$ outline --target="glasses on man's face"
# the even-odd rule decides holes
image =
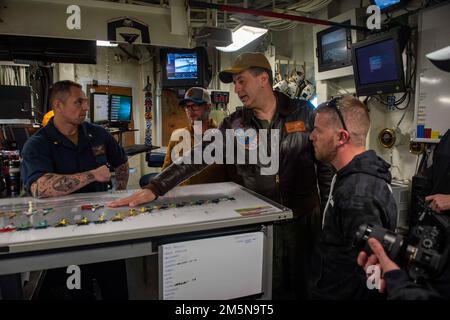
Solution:
[[[191,104],[187,104],[185,105],[184,106],[185,110],[198,111],[202,106],[203,105]]]
[[[327,103],[327,105],[328,107],[334,109],[337,113],[340,120],[343,126],[344,130],[348,131],[348,130],[344,121],[344,119],[338,103],[341,97],[336,97],[332,99]]]

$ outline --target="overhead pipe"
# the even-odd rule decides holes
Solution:
[[[201,2],[202,1],[189,1],[189,5],[192,7],[206,8],[220,10],[218,11],[237,13],[243,13],[252,15],[257,16],[265,16],[280,19],[290,20],[299,22],[304,24],[308,24],[328,26],[334,26],[362,31],[367,31],[366,27],[357,26],[349,24],[342,23],[306,17],[274,12],[270,11],[262,10],[257,10],[233,6]]]

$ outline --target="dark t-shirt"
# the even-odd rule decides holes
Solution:
[[[31,185],[46,173],[67,174],[72,174],[84,172],[95,169],[103,165],[108,164],[115,168],[121,165],[127,161],[127,157],[122,147],[120,147],[114,138],[102,127],[91,123],[85,122],[78,127],[78,145],[76,145],[55,128],[52,118],[47,126],[41,129],[32,136],[26,143],[22,151],[22,156],[23,160],[21,170],[25,189],[29,194]],[[86,192],[107,191],[107,183],[92,182],[76,192]]]

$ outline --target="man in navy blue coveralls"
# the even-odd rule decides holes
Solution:
[[[110,172],[108,165],[114,168],[116,177],[116,189],[125,189],[128,181],[129,168],[126,154],[113,137],[102,127],[84,121],[89,108],[87,99],[79,84],[67,80],[54,83],[50,95],[50,101],[55,114],[48,124],[33,135],[24,146],[22,153],[22,175],[26,191],[35,197],[43,198],[67,195],[72,193],[106,191],[110,180]],[[116,261],[82,266],[82,290],[67,290],[66,285],[67,276],[65,268],[49,270],[41,290],[40,297],[45,298],[69,299],[80,298],[94,298],[92,286],[94,278],[99,284],[102,299],[127,299],[127,286],[125,278],[125,266],[123,261]]]

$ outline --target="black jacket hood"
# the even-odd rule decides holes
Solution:
[[[391,182],[391,174],[389,171],[390,165],[385,161],[376,155],[376,153],[372,150],[368,150],[354,157],[350,163],[337,172],[338,177],[341,179],[346,176],[357,173],[364,173],[384,180],[390,184]]]

